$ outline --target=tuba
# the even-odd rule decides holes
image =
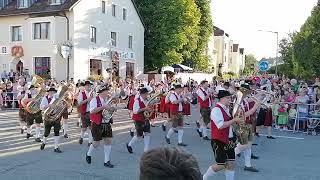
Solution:
[[[29,113],[33,114],[37,113],[41,111],[40,106],[42,99],[43,96],[45,95],[46,91],[45,89],[41,88],[41,85],[44,81],[40,76],[36,75],[34,75],[32,80],[31,85],[37,87],[38,91],[34,98],[35,100],[30,102],[26,105],[25,110]]]
[[[167,95],[161,92],[156,92],[152,94],[151,95],[151,96],[147,102],[146,105],[146,107],[152,105],[159,104],[160,102],[160,96],[165,95],[163,96]],[[151,113],[153,112],[149,111],[144,111],[144,118],[145,116],[146,120],[150,120],[151,116]]]
[[[53,101],[51,106],[46,109],[43,114],[43,119],[47,121],[52,122],[58,119],[67,108],[65,104],[66,103],[71,104],[70,100],[68,97],[69,90],[70,90],[68,86],[64,85],[63,85],[59,88],[58,93],[58,98],[57,98]]]
[[[236,123],[232,125],[235,133],[237,137],[238,142],[242,145],[248,144],[249,138],[249,137],[251,134],[251,126],[247,124],[246,123],[244,117],[244,111],[241,107],[241,104],[244,98],[245,97],[249,95],[252,91],[245,88],[240,88],[236,93],[236,99],[234,103],[233,104],[232,116],[235,117],[239,116],[243,118],[243,122],[242,120],[240,123]]]
[[[112,107],[113,108],[106,110],[108,109],[104,109],[102,112],[102,123],[104,124],[109,123],[112,118],[114,113],[116,110],[116,108]],[[116,93],[110,97],[106,103],[107,105],[108,103],[108,105],[113,103],[118,102],[119,96],[119,95],[120,94]]]

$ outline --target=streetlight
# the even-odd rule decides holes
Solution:
[[[278,64],[278,53],[279,49],[278,51],[279,45],[279,32],[273,31],[259,30],[258,31],[262,32],[266,32],[276,34],[277,38],[276,54],[276,72],[275,73],[277,77],[278,74],[278,66],[277,68]]]
[[[69,61],[70,63],[71,49],[72,47],[69,45],[62,45],[61,48],[61,54],[63,58],[67,60],[67,81],[69,81],[69,73],[70,69],[70,65]]]

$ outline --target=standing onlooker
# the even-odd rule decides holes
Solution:
[[[14,81],[15,73],[12,68],[8,74],[9,78],[9,79],[12,83]]]
[[[8,74],[5,69],[2,74],[1,72],[1,78],[4,83],[5,79],[8,79]]]

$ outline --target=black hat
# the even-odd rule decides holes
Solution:
[[[110,89],[108,85],[101,85],[98,89],[98,91],[96,92],[100,93],[104,91],[109,91]]]
[[[94,85],[89,81],[88,80],[84,82],[84,86],[87,85]]]
[[[174,88],[177,89],[182,88],[181,84],[178,84],[174,85]]]
[[[86,83],[82,82],[80,83],[80,87],[82,87],[86,85],[84,84]]]
[[[230,87],[230,82],[226,81],[228,82],[224,82],[224,86]]]
[[[57,91],[54,87],[50,87],[47,91],[48,92],[53,92],[51,91],[57,92]]]
[[[202,80],[200,84],[202,85],[208,82],[207,80],[203,80],[203,82]]]
[[[241,85],[242,88],[247,88],[245,89],[250,90],[250,85],[246,83]]]
[[[33,88],[35,88],[35,86],[34,85],[30,85],[29,88],[29,90]]]
[[[224,97],[231,96],[231,93],[229,91],[223,90],[219,90],[217,97],[219,99],[223,98]]]
[[[149,92],[147,88],[140,88],[139,91],[140,94],[145,94]]]

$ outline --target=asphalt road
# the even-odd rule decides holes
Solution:
[[[18,119],[17,112],[0,112],[0,180],[138,180],[139,174],[139,160],[143,152],[143,142],[135,143],[133,155],[128,153],[125,145],[131,138],[128,133],[128,130],[132,125],[125,110],[117,111],[115,118],[114,131],[114,138],[111,156],[112,162],[116,165],[114,169],[108,169],[103,166],[103,148],[101,147],[95,152],[92,158],[92,164],[88,165],[85,161],[85,154],[88,148],[86,144],[78,145],[79,130],[76,126],[77,118],[73,114],[70,119],[70,125],[69,139],[61,138],[62,142],[61,149],[63,154],[57,154],[53,152],[53,141],[51,137],[44,151],[40,151],[40,144],[31,139],[26,141],[25,134],[21,135],[18,125]],[[257,141],[258,145],[253,148],[253,153],[260,156],[260,160],[252,160],[252,164],[260,170],[259,174],[243,171],[244,161],[243,156],[237,159],[236,180],[320,180],[320,136],[308,136],[304,134],[292,134],[292,132],[274,131],[278,139],[270,140],[265,137],[263,131],[261,136]],[[186,126],[184,136],[184,142],[189,145],[183,149],[193,154],[197,159],[202,172],[204,173],[210,164],[214,163],[213,153],[211,149],[210,142],[200,139],[195,131],[195,125],[193,122],[190,126]],[[151,143],[150,147],[155,148],[161,146],[167,146],[164,139],[165,134],[160,127],[152,128]],[[211,179],[216,180],[221,180],[225,179],[223,171]],[[200,117],[197,109],[193,108],[193,114],[192,121]],[[173,135],[171,146],[176,146],[177,142],[177,135]]]

